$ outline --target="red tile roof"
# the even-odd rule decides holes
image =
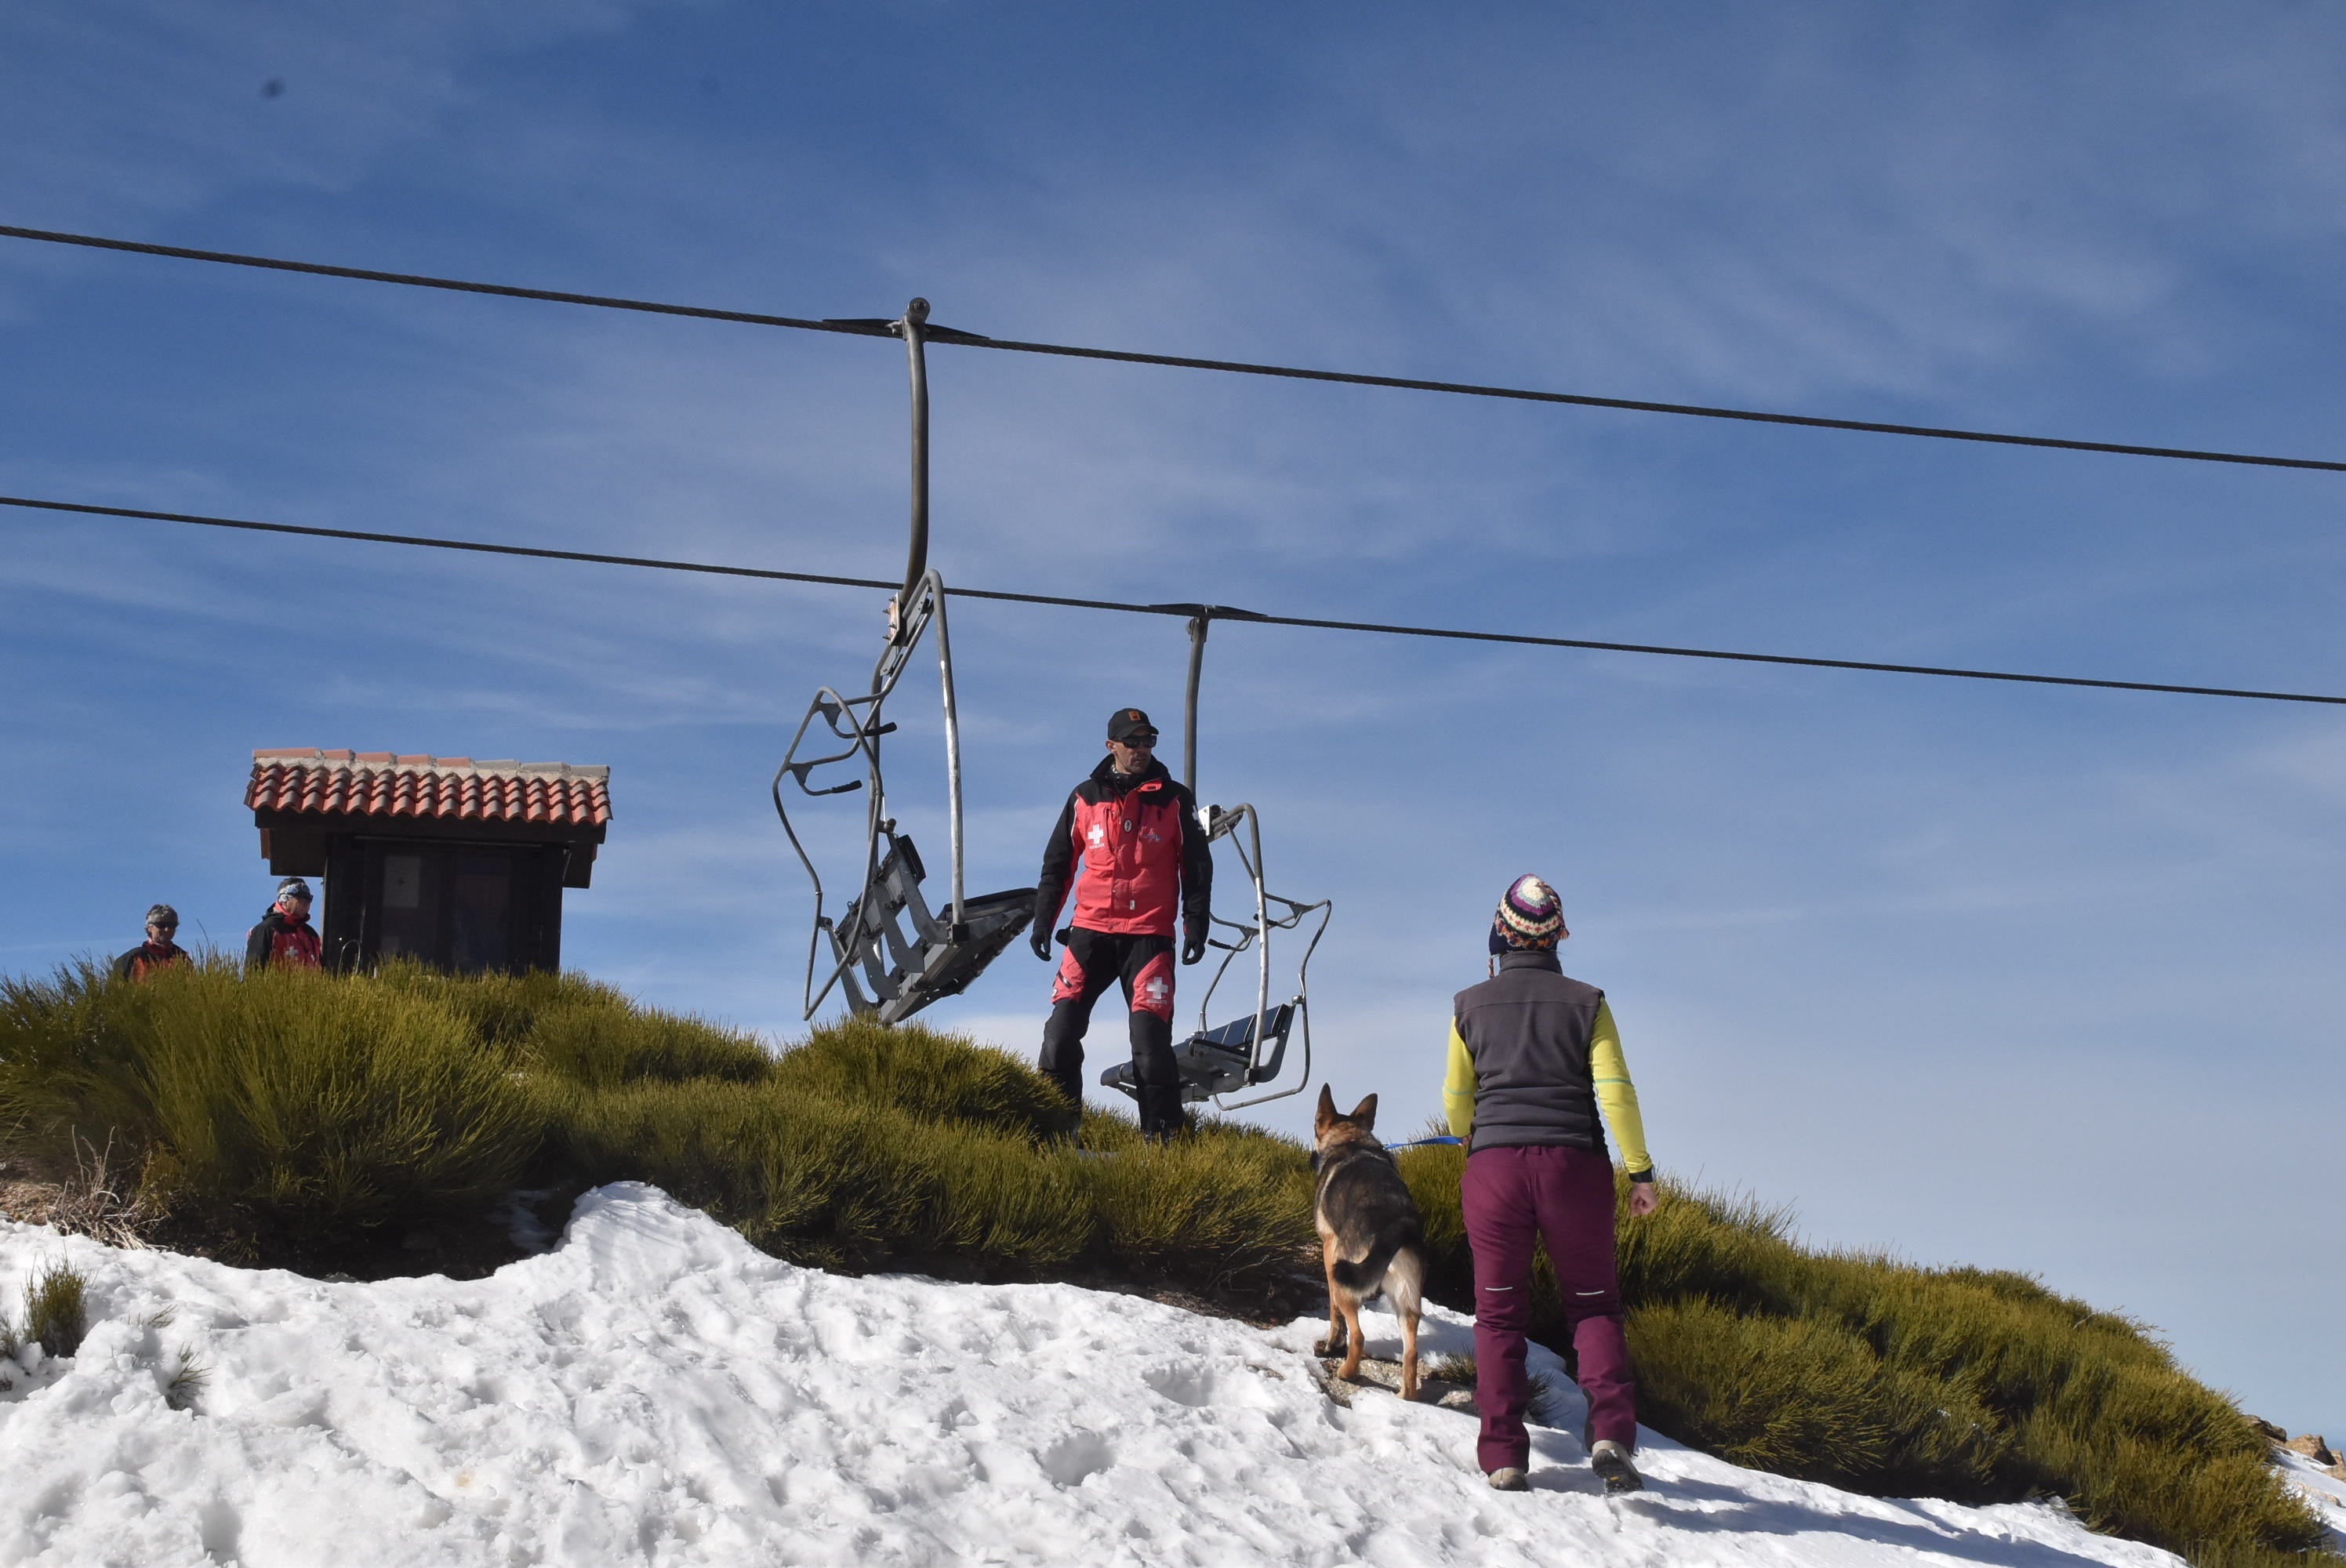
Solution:
[[[304,814],[443,819],[601,827],[611,820],[607,767],[580,767],[558,762],[536,763],[302,748],[257,749],[245,803],[250,809]]]

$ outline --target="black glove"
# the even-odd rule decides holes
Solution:
[[[1207,947],[1207,931],[1202,925],[1185,925],[1184,940],[1180,962],[1185,965],[1194,965],[1202,960]]]
[[[1038,924],[1030,931],[1030,944],[1037,958],[1049,962],[1054,957],[1050,930]]]

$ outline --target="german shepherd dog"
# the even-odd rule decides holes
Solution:
[[[1378,1096],[1366,1096],[1350,1115],[1338,1115],[1330,1087],[1323,1084],[1315,1118],[1315,1223],[1321,1238],[1330,1299],[1330,1336],[1314,1349],[1320,1355],[1345,1354],[1337,1376],[1350,1381],[1356,1378],[1364,1348],[1359,1313],[1360,1303],[1383,1290],[1402,1320],[1404,1337],[1401,1395],[1413,1400],[1420,1386],[1418,1339],[1425,1268],[1422,1216],[1392,1158],[1372,1132]]]

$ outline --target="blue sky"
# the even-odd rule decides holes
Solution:
[[[77,2],[0,12],[0,221],[808,316],[892,316],[919,292],[945,324],[1005,336],[2142,443],[2341,456],[2346,19],[2320,7],[1178,7],[640,5],[170,5]],[[1274,887],[1338,904],[1313,985],[1322,1074],[1404,1130],[1435,1109],[1448,994],[1477,978],[1489,907],[1521,870],[1556,880],[1576,931],[1566,965],[1610,993],[1667,1167],[1795,1207],[1814,1240],[2022,1270],[2159,1326],[2190,1366],[2291,1430],[2346,1426],[2336,1339],[2346,726],[2335,710],[1484,647],[1225,625],[1209,651],[1202,792],[1261,808]],[[934,563],[965,585],[1651,642],[2341,693],[2342,479],[1311,386],[937,349]],[[811,688],[869,670],[880,596],[15,514],[0,519],[0,968],[128,947],[151,899],[232,942],[269,895],[241,789],[252,748],[306,745],[609,764],[617,815],[592,890],[569,896],[566,956],[649,1001],[790,1036],[809,901],[763,790]],[[903,365],[893,345],[270,275],[0,242],[0,490],[120,504],[888,577],[903,552]],[[968,727],[973,889],[1022,885],[1110,707],[1178,710],[1180,624],[964,603],[953,619]],[[1046,1007],[1046,971],[1016,950],[933,1021],[1028,1049]],[[940,845],[941,774],[901,776],[896,805],[925,845]],[[908,683],[906,762],[936,761],[926,678]]]

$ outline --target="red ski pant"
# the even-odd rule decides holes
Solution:
[[[1039,1064],[1077,1106],[1083,1099],[1084,1040],[1095,1005],[1110,985],[1120,983],[1130,1009],[1129,1035],[1139,1122],[1144,1132],[1163,1133],[1178,1128],[1183,1119],[1178,1068],[1171,1049],[1174,976],[1171,936],[1166,934],[1103,932],[1078,927],[1071,929],[1053,989],[1054,1006],[1045,1028]]]
[[[1529,1391],[1525,1354],[1535,1243],[1545,1236],[1558,1282],[1589,1411],[1584,1441],[1610,1440],[1634,1451],[1636,1441],[1634,1385],[1624,1333],[1615,1254],[1614,1182],[1608,1156],[1560,1145],[1482,1147],[1470,1153],[1462,1183],[1464,1217],[1474,1263],[1477,1395],[1482,1424],[1476,1454],[1484,1472],[1528,1464],[1529,1444],[1525,1420]]]

